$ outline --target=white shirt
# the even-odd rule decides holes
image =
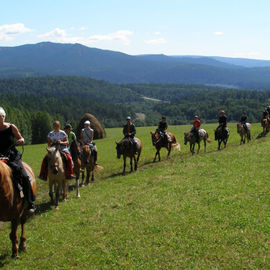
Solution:
[[[63,140],[64,138],[68,138],[67,134],[62,130],[57,131],[59,132],[53,131],[52,131],[48,134],[48,138],[54,142],[58,141],[59,140]],[[69,153],[68,149],[66,145],[60,145],[60,150],[65,152]]]

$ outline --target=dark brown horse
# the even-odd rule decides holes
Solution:
[[[176,140],[175,136],[172,133],[168,132],[169,139],[167,143],[164,143],[164,141],[162,137],[156,132],[150,132],[153,146],[155,146],[156,150],[156,153],[153,162],[157,161],[156,160],[157,155],[159,159],[159,161],[161,160],[160,155],[160,151],[162,147],[166,148],[168,152],[167,154],[167,158],[169,157],[171,150],[171,149],[176,148],[179,152],[180,150],[180,145]]]
[[[21,234],[19,247],[19,251],[24,251],[26,248],[25,225],[27,218],[29,213],[27,203],[21,198],[20,194],[17,189],[13,187],[13,184],[11,179],[12,175],[11,169],[4,162],[0,161],[0,220],[5,222],[10,221],[12,229],[11,228],[10,238],[12,242],[12,257],[18,257],[18,246],[17,229],[19,222],[21,225]],[[31,168],[25,163],[23,163],[25,169],[30,177],[33,191],[33,195],[36,196],[36,184],[34,174]]]
[[[122,154],[123,156],[124,164],[123,171],[123,175],[125,174],[126,164],[126,158],[129,157],[130,159],[130,170],[132,173],[133,169],[133,159],[134,161],[134,169],[137,170],[138,163],[142,149],[142,145],[141,141],[137,138],[134,138],[135,141],[136,139],[136,151],[138,152],[135,152],[134,146],[132,140],[129,138],[125,138],[120,141],[121,142],[116,142],[117,158],[120,159]]]
[[[79,182],[81,167],[80,150],[80,144],[76,141],[78,140],[73,140],[70,145],[70,151],[74,166],[73,171],[76,176],[76,195],[79,199],[80,196],[79,187]]]
[[[230,133],[229,128],[225,127],[226,128],[218,127],[216,131],[215,130],[215,134],[216,138],[215,138],[218,142],[218,150],[222,149],[221,148],[221,144],[223,141],[224,147],[225,149],[226,147],[226,146]]]

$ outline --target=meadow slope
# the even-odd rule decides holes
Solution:
[[[68,201],[60,203],[60,210],[56,211],[49,203],[47,183],[38,180],[38,212],[27,222],[27,251],[17,260],[10,259],[11,249],[8,224],[4,224],[0,230],[0,267],[7,269],[270,269],[269,245],[270,223],[269,158],[270,136],[255,140],[256,136],[261,132],[260,124],[252,125],[252,142],[239,146],[240,139],[236,131],[236,124],[230,124],[231,133],[227,149],[217,151],[217,144],[214,140],[207,147],[207,152],[203,153],[203,146],[199,155],[191,156],[188,146],[183,146],[183,132],[189,130],[190,126],[170,126],[170,131],[174,133],[181,144],[181,152],[173,152],[170,159],[165,158],[165,150],[162,150],[162,162],[152,163],[154,151],[150,138],[151,127],[137,128],[137,134],[144,144],[138,171],[124,176],[120,174],[122,170],[122,160],[116,160],[115,141],[121,140],[121,129],[106,129],[107,138],[96,141],[99,152],[99,164],[105,168],[96,178],[95,183],[81,189],[81,198],[77,199],[73,190],[68,195]],[[23,159],[31,165],[37,176],[46,145],[33,145],[25,147]],[[213,139],[213,131],[216,125],[203,125]]]

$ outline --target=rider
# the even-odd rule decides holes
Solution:
[[[198,115],[195,115],[194,118],[193,126],[191,130],[191,134],[192,132],[195,136],[197,141],[199,141],[199,131],[201,124],[200,120],[198,119]]]
[[[76,140],[76,136],[74,132],[73,133],[71,124],[66,124],[65,128],[64,129],[64,130],[68,137],[69,147],[70,145],[72,142],[72,141]]]
[[[59,144],[60,148],[60,151],[65,154],[66,160],[65,159],[66,169],[66,179],[71,179],[75,178],[73,175],[73,168],[72,159],[69,152],[68,147],[67,149],[68,143],[68,137],[66,133],[62,130],[60,128],[61,126],[59,121],[54,121],[53,124],[53,131],[50,132],[47,137],[48,139],[48,146],[53,146]],[[39,177],[40,179],[45,181],[47,180],[48,170],[48,165],[47,154],[43,159],[42,163]]]
[[[127,123],[128,124],[124,125],[123,130],[124,138],[129,138],[131,140],[135,154],[137,154],[137,143],[134,137],[135,137],[136,131],[135,125],[131,122],[131,117],[129,116],[126,117]]]
[[[33,193],[30,179],[22,163],[21,156],[22,156],[19,152],[15,147],[16,144],[20,145],[24,145],[24,139],[21,135],[17,127],[13,124],[5,122],[6,113],[2,107],[0,107],[0,154],[3,156],[8,157],[7,164],[11,167],[13,175],[14,176],[13,181],[17,180],[22,188],[23,192],[25,198],[28,203],[28,209],[30,213],[34,213],[35,209],[34,201],[35,199]]]
[[[83,145],[89,145],[92,151],[94,159],[94,165],[97,165],[97,150],[95,145],[93,141],[94,135],[94,131],[91,127],[90,128],[91,124],[89,120],[86,120],[84,123],[84,129],[81,130],[80,137],[81,141]]]
[[[219,125],[215,131],[215,140],[217,140],[217,132],[220,127],[222,130],[223,131],[227,126],[227,116],[225,115],[225,111],[223,110],[220,111],[221,114],[218,121],[219,123]]]
[[[160,122],[159,123],[158,127],[156,131],[163,140],[164,144],[168,145],[168,135],[167,133],[168,125],[166,121],[166,117],[164,116],[162,116],[162,118]]]
[[[247,113],[245,112],[243,112],[242,117],[240,119],[240,124],[242,124],[245,130],[248,131],[247,122]]]

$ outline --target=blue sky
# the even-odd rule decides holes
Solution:
[[[124,52],[130,54],[146,54],[151,53],[156,54],[161,53],[169,55],[204,55],[236,57],[263,59],[270,59],[270,0],[156,0],[139,0],[133,1],[125,0],[53,0],[12,0],[6,1],[0,0],[1,5],[0,16],[0,46],[12,46],[45,41],[68,43],[80,43],[87,46]]]

